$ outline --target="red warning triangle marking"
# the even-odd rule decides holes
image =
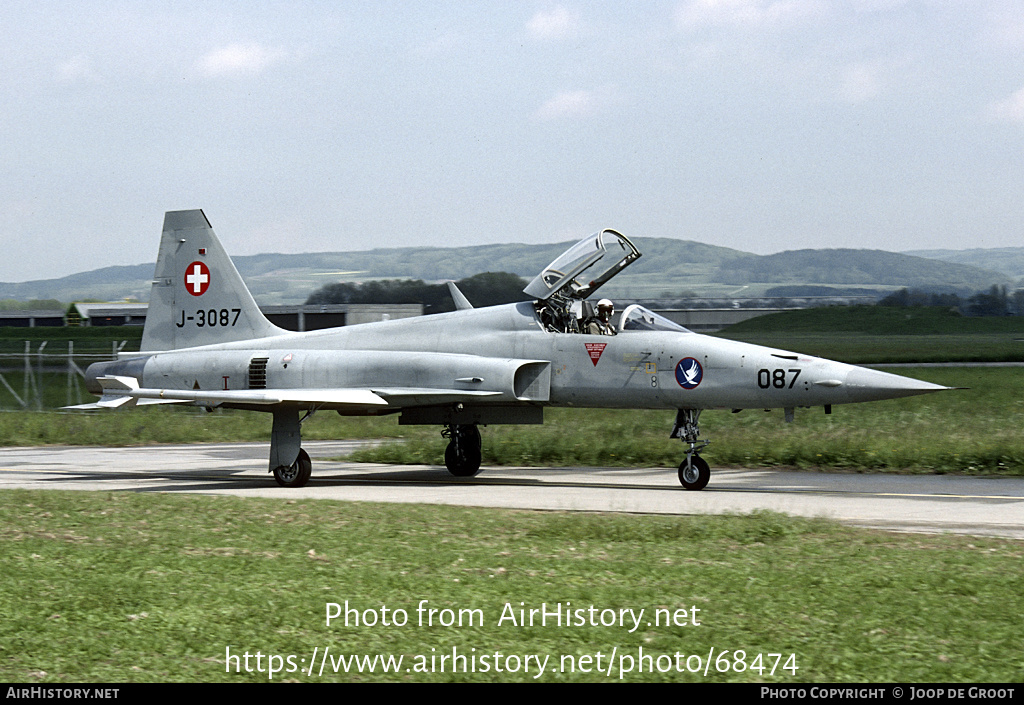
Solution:
[[[586,343],[586,348],[594,366],[596,366],[607,344],[608,343]]]

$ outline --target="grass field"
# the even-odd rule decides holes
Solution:
[[[645,517],[135,493],[0,492],[0,561],[4,566],[0,606],[0,679],[10,682],[419,681],[932,682],[1020,682],[1024,675],[1019,636],[1021,542],[978,538],[896,535],[765,513],[742,517]],[[520,623],[520,611],[584,609],[572,625]],[[397,672],[384,672],[383,661],[345,673],[340,656],[404,658]],[[346,603],[356,614],[327,623],[328,603]]]

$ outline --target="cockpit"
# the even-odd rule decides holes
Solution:
[[[523,292],[535,299],[534,306],[541,326],[550,332],[573,333],[586,333],[598,330],[610,335],[641,330],[662,330],[678,332],[690,332],[681,326],[637,304],[630,305],[609,319],[601,315],[598,305],[587,299],[603,285],[623,269],[642,255],[628,238],[613,230],[604,230],[599,233],[584,238],[560,255],[527,285]]]
[[[618,332],[643,331],[662,331],[690,333],[690,330],[638,304],[628,305],[623,311],[617,327]]]

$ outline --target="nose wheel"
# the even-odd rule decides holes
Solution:
[[[695,454],[688,454],[688,458],[681,463],[678,470],[679,481],[686,490],[701,490],[708,484],[710,477],[710,468],[707,462]]]

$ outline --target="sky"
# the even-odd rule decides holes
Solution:
[[[107,266],[154,262],[165,210],[202,208],[231,255],[359,250],[383,247],[562,242],[610,227],[630,236],[692,240],[762,254],[806,248],[955,249],[1024,246],[1024,2],[1013,0],[619,0],[314,1],[4,0],[0,19],[0,282],[50,278]]]

